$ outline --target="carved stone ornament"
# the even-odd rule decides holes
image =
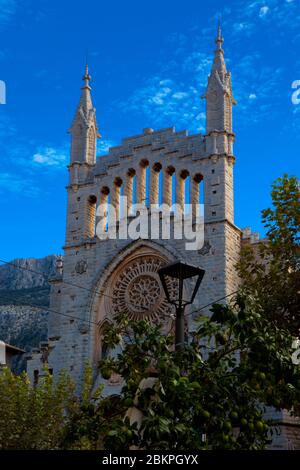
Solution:
[[[86,272],[87,270],[87,262],[84,260],[80,260],[76,263],[75,268],[75,270],[77,274],[82,274]]]

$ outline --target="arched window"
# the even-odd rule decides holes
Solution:
[[[185,179],[184,192],[184,204],[186,205],[185,209],[185,213],[190,214],[191,210],[191,200],[190,195],[191,189],[190,191],[191,185],[191,181],[190,174],[188,173]]]
[[[99,229],[101,228],[101,233],[102,233],[108,230],[108,207],[110,196],[110,192],[109,187],[105,186],[101,188],[100,195],[100,199],[101,209],[100,213],[98,212],[99,217],[96,223],[101,223],[101,227],[99,227]]]
[[[189,173],[186,169],[180,170],[182,171],[177,172],[176,185],[176,204],[180,205],[182,209],[184,208],[185,200],[185,192],[186,180],[189,175]]]
[[[189,177],[190,175],[188,170],[185,169],[181,171],[180,175],[181,177],[184,181],[184,204],[185,204],[189,203],[190,199],[188,192],[189,184]]]
[[[152,166],[151,170],[149,188],[149,200],[150,204],[157,205],[159,204],[159,195],[161,191],[160,182],[160,174],[162,167],[162,165],[158,162],[157,162]]]
[[[85,151],[84,146],[83,132],[83,128],[81,124],[79,123],[75,123],[72,129],[72,133],[71,152],[72,162],[79,161],[81,161]]]
[[[199,215],[204,216],[204,192],[203,175],[199,173],[196,173],[191,180],[191,186],[190,195],[193,213],[193,216]],[[200,214],[195,205],[199,205],[200,210]]]
[[[148,160],[144,159],[142,160],[141,160],[139,164],[137,173],[136,190],[136,201],[137,203],[146,204],[149,193],[149,164]]]
[[[132,206],[135,202],[134,198],[135,180],[136,176],[136,172],[133,168],[129,168],[126,174],[126,180],[124,190],[124,194],[127,198],[127,205],[128,215],[131,215],[131,208]]]
[[[90,238],[94,237],[95,233],[96,213],[96,209],[97,197],[94,195],[90,195],[87,199],[86,209],[85,226],[85,236]]]
[[[163,175],[163,185],[162,183],[163,190],[163,195],[162,199],[164,204],[166,204],[170,206],[175,202],[175,192],[176,182],[175,169],[173,166],[169,166],[164,170]]]
[[[116,177],[114,181],[113,188],[112,196],[112,200],[111,202],[114,207],[116,216],[116,220],[117,222],[120,218],[120,201],[121,189],[123,184],[123,180],[119,177]]]
[[[109,348],[105,341],[105,335],[106,335],[108,331],[110,326],[109,322],[105,321],[101,327],[100,329],[99,340],[100,344],[99,345],[99,359],[106,359],[109,355]]]

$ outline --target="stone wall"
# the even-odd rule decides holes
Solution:
[[[50,366],[55,372],[64,367],[80,384],[85,360],[96,361],[101,353],[101,329],[106,320],[113,321],[114,305],[111,300],[114,295],[112,287],[124,270],[129,259],[139,263],[144,259],[158,259],[163,263],[181,260],[203,268],[206,272],[193,306],[193,311],[236,290],[238,282],[234,269],[240,249],[240,231],[233,223],[233,172],[234,156],[221,153],[211,154],[207,147],[206,139],[199,135],[188,136],[187,132],[176,132],[174,127],[155,132],[147,128],[142,135],[124,139],[122,145],[111,149],[108,155],[100,157],[95,166],[84,163],[73,163],[70,167],[70,183],[68,187],[68,209],[63,274],[52,279],[51,309],[60,311],[63,315],[50,314],[49,327],[49,336],[51,343]],[[201,192],[204,205],[205,235],[203,248],[187,252],[184,240],[176,240],[171,229],[171,240],[99,240],[95,234],[95,209],[105,198],[117,206],[120,192],[129,195],[134,201],[144,203],[147,196],[153,204],[159,203],[159,196],[165,203],[176,202],[184,205],[186,193],[184,186],[189,178],[190,201],[198,202]],[[146,279],[142,279],[154,288],[158,278],[154,268],[150,266]],[[31,374],[37,366],[34,357],[27,367]],[[156,307],[159,311],[163,302],[162,290],[158,296]],[[146,175],[147,167],[149,172],[148,179]]]

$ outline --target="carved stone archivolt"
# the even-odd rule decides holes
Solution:
[[[92,330],[93,334],[91,344],[95,361],[102,357],[101,343],[104,329],[115,322],[123,315],[132,320],[148,319],[155,323],[163,324],[163,332],[170,332],[174,326],[174,320],[175,308],[167,302],[157,271],[161,267],[174,261],[178,254],[174,249],[173,253],[161,246],[152,242],[140,240],[125,249],[113,260],[99,276],[100,282],[95,285],[95,295],[92,300],[91,310],[89,319],[98,325]],[[177,281],[168,283],[173,298],[177,295],[178,289]]]
[[[114,317],[125,314],[131,319],[137,319],[148,318],[153,319],[171,314],[171,308],[166,300],[157,272],[160,267],[165,263],[159,257],[151,256],[135,259],[124,267],[117,276],[112,289],[112,308]],[[177,287],[176,282],[170,283],[171,290],[175,295]]]

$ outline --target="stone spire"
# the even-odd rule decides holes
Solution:
[[[92,102],[90,82],[91,78],[87,64],[85,68],[85,73],[82,79],[84,83],[81,89],[82,90],[79,104],[76,111],[70,131],[72,137],[71,158],[71,164],[76,162],[79,163],[87,163],[91,165],[94,165],[96,161],[96,146],[97,138],[100,137],[98,131],[98,127],[96,119],[96,110],[93,106]]]
[[[215,55],[212,70],[218,72],[220,76],[225,77],[223,76],[227,73],[226,66],[224,58],[224,52],[222,48],[222,46],[224,42],[224,38],[222,37],[222,33],[220,24],[219,22],[217,36],[215,42],[217,46],[216,50],[215,51]]]
[[[212,132],[227,132],[228,134],[232,134],[232,106],[235,102],[232,91],[231,74],[227,71],[224,57],[223,42],[224,44],[220,23],[218,26],[217,36],[215,41],[217,46],[215,52],[211,72],[208,78],[208,82],[206,91],[203,97],[206,99],[206,134],[208,135]]]
[[[93,109],[92,101],[91,96],[91,90],[90,83],[91,77],[89,74],[88,65],[86,65],[85,70],[85,75],[81,78],[84,82],[84,84],[82,88],[81,87],[82,91],[79,107],[80,106],[86,111]]]

